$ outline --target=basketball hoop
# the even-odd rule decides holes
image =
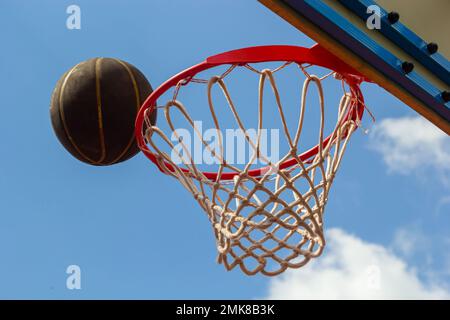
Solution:
[[[238,265],[248,276],[260,273],[270,276],[276,275],[289,268],[298,268],[304,265],[312,258],[321,254],[325,244],[323,232],[323,214],[329,191],[351,135],[359,125],[365,107],[360,85],[364,78],[355,70],[316,44],[313,48],[289,46],[268,46],[244,48],[209,57],[203,62],[185,70],[166,81],[149,96],[140,109],[136,121],[136,136],[138,145],[145,155],[164,173],[176,178],[190,192],[209,217],[217,241],[218,261],[230,270]],[[213,87],[220,87],[235,121],[235,126],[244,132],[246,128],[236,108],[225,81],[229,75],[244,68],[259,76],[258,99],[258,125],[256,139],[245,134],[245,141],[253,153],[247,164],[239,167],[226,161],[221,140],[219,151],[208,148],[208,143],[202,139],[204,147],[218,163],[216,171],[202,171],[195,164],[188,149],[176,132],[172,119],[171,110],[176,109],[196,131],[188,109],[179,99],[179,92],[184,87],[199,84],[205,86],[208,98],[204,108],[204,116],[210,115],[216,129],[220,129],[219,121],[220,117],[211,92]],[[260,141],[264,106],[263,96],[267,83],[272,90],[284,132],[289,148],[279,161],[273,162],[262,153]],[[305,78],[301,92],[300,116],[293,135],[287,129],[287,120],[274,74],[291,64],[298,66],[298,75]],[[317,88],[320,111],[320,127],[317,145],[301,153],[297,150],[304,125],[303,118],[307,107],[306,96],[311,84]],[[337,118],[334,128],[328,136],[324,137],[324,121],[325,117],[323,81],[331,76],[342,84],[343,94],[336,108]],[[161,146],[161,142],[173,151],[174,145],[170,138],[176,136],[188,157],[178,165]],[[166,132],[157,124],[151,125],[150,116],[157,107],[163,109],[167,126]],[[199,76],[202,72],[221,66],[230,66],[220,75],[205,79]],[[260,70],[252,64],[276,61],[283,63],[278,68]],[[327,75],[320,77],[309,72],[311,65],[332,70]],[[170,92],[170,98],[165,104],[157,106],[157,99]],[[266,165],[256,168],[252,167],[258,161]],[[301,191],[300,184],[308,185]]]

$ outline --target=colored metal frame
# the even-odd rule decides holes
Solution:
[[[380,7],[381,21],[381,28],[379,31],[387,38],[402,48],[403,50],[429,69],[435,75],[448,85],[450,85],[450,62],[438,52],[430,53],[427,48],[428,43],[421,38],[407,27],[399,21],[395,23],[390,23],[388,17],[388,12]],[[337,0],[342,4],[357,15],[365,22],[369,16],[368,8],[378,4],[372,0]]]
[[[400,23],[388,24],[386,11],[382,10],[382,24],[388,27],[381,29],[387,38],[397,42],[405,52],[415,58],[446,84],[447,88],[438,88],[414,70],[408,73],[402,67],[404,62],[379,44],[328,5],[323,0],[258,0],[303,31],[330,50],[336,44],[342,48],[343,54],[335,54],[350,65],[354,56],[359,57],[371,67],[370,73],[359,69],[364,75],[393,93],[450,135],[450,102],[444,100],[444,92],[448,90],[449,72],[449,63],[441,54],[431,54],[426,51],[426,43],[410,30]],[[337,0],[361,18],[365,19],[368,6],[376,4],[376,2],[367,0]],[[330,40],[331,45],[323,44],[323,39]],[[312,27],[320,31],[309,32]],[[356,54],[351,57],[346,53]],[[322,32],[325,36],[317,32]],[[378,77],[374,78],[375,73]]]

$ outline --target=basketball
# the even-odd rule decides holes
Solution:
[[[126,62],[112,58],[93,58],[77,64],[65,73],[58,81],[52,95],[50,109],[51,122],[56,136],[67,151],[80,161],[93,165],[100,166],[110,165],[124,161],[131,158],[139,152],[135,139],[134,130],[135,119],[140,106],[152,91],[152,87],[144,75],[134,66]],[[151,121],[154,125],[156,119],[156,111],[151,116]]]

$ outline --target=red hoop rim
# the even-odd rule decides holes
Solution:
[[[230,51],[209,57],[205,61],[186,69],[172,77],[162,84],[149,95],[142,105],[138,113],[135,124],[135,134],[138,146],[145,155],[151,161],[165,174],[165,171],[158,162],[157,155],[150,151],[145,141],[142,131],[146,111],[153,112],[156,106],[157,99],[168,90],[178,84],[180,80],[192,78],[198,73],[211,68],[226,64],[243,65],[247,63],[256,63],[263,62],[284,61],[294,62],[300,64],[309,64],[324,67],[332,70],[340,74],[349,86],[352,94],[356,96],[357,106],[346,118],[361,119],[364,111],[364,99],[359,86],[361,82],[366,80],[359,72],[323,48],[319,45],[315,45],[311,48],[283,45],[272,45],[270,46],[261,46],[244,48]],[[318,153],[319,145],[316,146],[299,155],[301,161],[307,160]],[[254,177],[261,176],[272,169],[268,166],[256,169],[249,170],[248,175]],[[232,180],[240,172],[224,172],[220,174],[220,180]],[[295,158],[291,158],[280,164],[279,169],[287,168],[298,162]],[[206,178],[213,180],[217,180],[218,174],[214,172],[203,172]],[[173,165],[163,160],[161,160],[169,171],[175,172]],[[331,135],[323,140],[323,148],[330,142]],[[189,170],[179,167],[183,172],[189,174]]]

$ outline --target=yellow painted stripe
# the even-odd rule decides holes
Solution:
[[[100,159],[95,163],[100,163],[105,159],[106,155],[106,149],[104,135],[103,123],[102,108],[101,91],[100,80],[101,64],[102,58],[98,58],[95,62],[95,70],[96,90],[97,106],[98,120],[99,138],[100,142],[101,154]]]

